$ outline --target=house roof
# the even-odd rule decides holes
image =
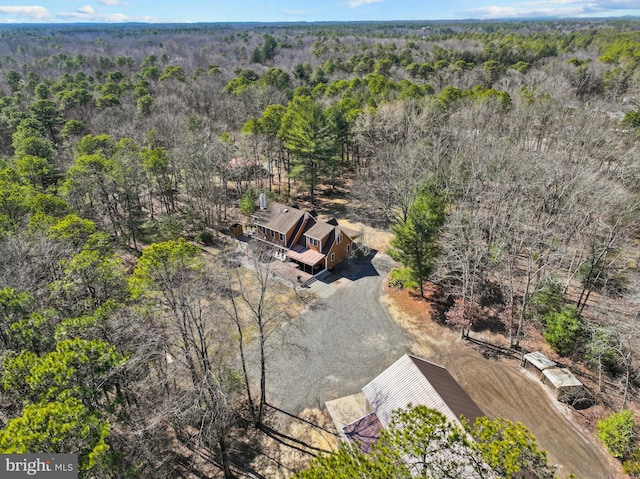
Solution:
[[[325,222],[316,219],[315,222],[304,234],[317,239],[322,239],[332,232],[336,232],[336,234],[340,232],[352,239],[359,237],[360,233],[347,227],[341,226],[335,218],[333,218]]]
[[[377,413],[371,413],[351,423],[344,426],[342,430],[346,438],[351,442],[357,443],[359,445],[359,449],[364,453],[370,453],[374,445],[380,437],[380,433],[383,428],[376,414]]]
[[[252,159],[239,157],[229,159],[229,166],[232,168],[245,168],[260,167],[260,161],[256,159]]]
[[[301,220],[305,213],[297,208],[288,206],[281,203],[272,202],[267,204],[267,208],[263,210],[258,210],[252,215],[256,220],[256,224],[284,234],[294,227]]]
[[[534,365],[538,370],[542,371],[548,368],[552,368],[556,366],[556,363],[550,359],[540,352],[536,351],[524,355],[523,358],[526,361]]]
[[[352,239],[358,238],[361,234],[361,233],[357,231],[343,226],[339,226],[337,229],[347,236]]]
[[[334,228],[329,234],[326,239],[322,245],[323,246],[323,250],[322,252],[325,256],[328,255],[335,241],[336,235],[336,231]]]
[[[359,232],[340,226],[335,218],[325,221],[319,220],[315,211],[306,213],[294,207],[290,207],[282,203],[270,202],[265,209],[258,210],[253,214],[255,226],[264,227],[283,234],[293,230],[293,234],[288,237],[286,247],[291,249],[287,255],[292,259],[313,266],[319,263],[330,251],[338,234],[342,233],[352,240],[360,236]],[[322,249],[321,253],[309,252],[303,244],[301,250],[294,242],[299,241],[300,227],[305,229],[301,232],[304,236],[313,238],[322,241]]]
[[[382,426],[387,428],[394,410],[412,405],[423,405],[441,412],[450,420],[456,422],[460,421],[460,416],[465,416],[472,424],[477,418],[485,415],[444,367],[438,365],[412,355],[404,355],[361,390],[375,411]]]
[[[320,221],[316,221],[315,224],[305,231],[306,236],[321,240],[331,233],[335,228],[335,226],[325,222]]]
[[[352,395],[346,396],[332,400],[326,401],[325,405],[332,419],[337,431],[343,431],[344,426],[353,422],[371,412],[369,405],[363,393],[361,391]]]
[[[582,387],[582,383],[577,379],[569,369],[563,368],[551,368],[543,370],[543,375],[558,389],[570,387]]]

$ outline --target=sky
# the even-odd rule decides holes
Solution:
[[[133,22],[249,22],[353,21],[404,20],[443,20],[470,19],[570,17],[614,17],[640,14],[640,0],[526,0],[522,1],[506,0],[324,0],[304,1],[282,0],[39,0],[0,0],[0,23],[74,23],[93,22],[110,23]]]

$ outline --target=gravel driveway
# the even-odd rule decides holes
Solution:
[[[360,391],[362,387],[407,351],[409,344],[401,326],[392,319],[380,300],[383,276],[392,268],[393,262],[387,255],[376,254],[371,261],[360,259],[344,263],[327,277],[312,284],[311,289],[321,299],[297,319],[294,325],[276,331],[270,339],[271,345],[281,345],[269,352],[267,363],[267,399],[269,403],[295,414],[309,407],[323,408],[325,401]]]

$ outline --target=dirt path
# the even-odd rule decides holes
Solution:
[[[428,319],[427,304],[411,297],[405,292],[385,296],[384,300],[391,314],[414,338],[414,353],[445,366],[487,415],[493,417],[500,416],[526,425],[537,439],[540,446],[548,452],[550,463],[560,464],[559,477],[566,477],[572,472],[580,479],[605,479],[621,477],[620,468],[608,455],[592,434],[584,430],[572,420],[569,407],[553,399],[548,390],[542,383],[520,369],[518,360],[502,357],[488,359],[469,342],[459,338],[459,334]]]

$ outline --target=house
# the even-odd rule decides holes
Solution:
[[[326,270],[332,269],[352,252],[361,233],[340,225],[334,218],[328,221],[320,220],[315,212],[306,212],[294,207],[275,202],[268,203],[261,197],[261,208],[252,215],[254,226],[254,237],[274,247],[277,257],[288,259],[298,264],[303,271],[314,275]]]
[[[228,163],[228,174],[230,179],[237,182],[244,181],[249,181],[259,176],[267,176],[268,171],[262,163],[258,159],[236,158],[231,158]]]
[[[361,389],[361,393],[325,403],[330,414],[338,430],[347,441],[359,444],[362,452],[368,452],[379,437],[381,431],[389,425],[394,410],[412,405],[422,405],[440,412],[450,421],[461,424],[461,417],[465,417],[470,423],[474,423],[476,419],[485,415],[459,384],[444,367],[410,354],[406,354]]]

